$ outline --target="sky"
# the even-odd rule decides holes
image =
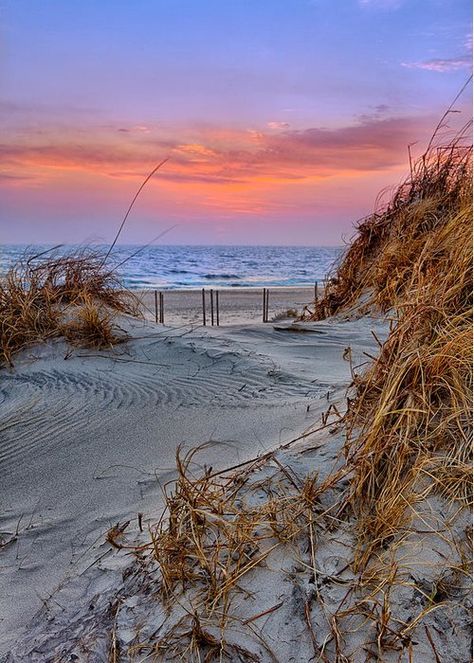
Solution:
[[[408,144],[414,155],[420,155],[440,117],[470,75],[472,56],[471,2],[463,0],[133,0],[0,0],[0,243],[63,243],[110,242],[140,184],[158,162],[168,159],[141,192],[119,240],[123,243],[145,243],[168,229],[162,244],[201,244],[337,245],[351,236],[356,221],[373,210],[378,193],[404,180],[408,169]],[[470,89],[455,104],[460,113],[449,116],[450,126],[471,115]]]

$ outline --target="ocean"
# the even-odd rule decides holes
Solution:
[[[213,287],[260,287],[283,286],[307,286],[324,279],[341,253],[342,247],[225,246],[146,246],[136,256],[139,246],[116,246],[108,261],[111,267],[115,265],[126,286],[131,289],[143,289],[150,288],[171,289]],[[27,251],[29,255],[47,250],[50,246],[44,245],[24,246],[3,244],[0,248],[0,272],[3,273]],[[64,246],[61,251],[70,251],[81,247]],[[98,250],[107,251],[107,246],[96,246]]]

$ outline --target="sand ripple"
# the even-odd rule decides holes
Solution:
[[[182,408],[213,407],[247,407],[257,400],[281,403],[321,395],[321,389],[296,377],[278,370],[270,363],[257,358],[220,350],[197,351],[193,343],[180,341],[169,344],[150,341],[140,346],[140,353],[130,357],[73,358],[68,360],[45,361],[39,360],[23,370],[4,375],[1,393],[3,415],[0,427],[0,465],[6,466],[32,453],[45,453],[59,444],[66,444],[73,431],[95,431],[98,427],[106,425],[114,418],[127,417],[127,412],[164,408],[168,411]]]

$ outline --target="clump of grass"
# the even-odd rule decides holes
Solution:
[[[98,305],[94,301],[90,300],[80,306],[75,313],[73,318],[62,325],[61,330],[62,335],[72,344],[88,348],[102,348],[111,347],[123,341],[125,337],[114,329],[112,312],[102,305]]]
[[[172,598],[177,590],[183,592],[196,583],[200,583],[205,587],[207,604],[211,610],[225,602],[229,591],[241,577],[265,558],[271,550],[263,545],[277,532],[288,532],[285,523],[280,523],[282,516],[275,502],[267,503],[265,509],[245,507],[238,496],[251,471],[251,466],[237,478],[233,477],[226,481],[212,475],[207,471],[198,477],[194,477],[190,468],[196,448],[182,458],[178,448],[176,460],[179,477],[173,487],[173,492],[166,496],[167,515],[152,532],[153,553],[160,567],[163,579],[162,590],[165,599]]]
[[[463,145],[461,135],[450,146],[433,148],[414,164],[410,176],[395,192],[389,203],[359,223],[356,235],[325,288],[323,298],[316,305],[313,319],[323,319],[359,303],[364,295],[365,306],[384,312],[403,302],[413,286],[413,271],[416,266],[425,275],[427,267],[433,267],[433,248],[428,241],[465,207],[468,214],[472,190],[472,147]]]
[[[472,434],[472,146],[461,146],[459,138],[446,148],[433,148],[416,163],[409,178],[396,192],[385,210],[372,215],[360,225],[358,234],[316,308],[313,318],[319,318],[359,307],[360,314],[369,310],[390,311],[392,326],[388,339],[381,347],[379,356],[364,375],[354,380],[355,393],[346,419],[348,435],[347,451],[349,463],[354,469],[351,500],[358,515],[362,561],[366,562],[375,547],[388,541],[409,516],[409,506],[435,488],[446,496],[470,503],[472,494],[471,478]]]
[[[156,637],[133,645],[129,654],[150,653],[158,655],[165,650],[171,660],[209,661],[232,660],[261,660],[243,647],[228,640],[227,628],[235,627],[237,620],[242,629],[252,635],[251,619],[242,622],[231,610],[236,593],[243,591],[241,584],[250,573],[265,562],[278,547],[286,546],[305,536],[312,551],[316,545],[317,532],[331,526],[331,508],[321,506],[320,496],[336,485],[342,474],[337,471],[321,482],[316,475],[310,476],[300,483],[275,459],[275,475],[281,478],[270,483],[250,481],[253,474],[272,458],[257,459],[229,476],[214,473],[206,469],[195,476],[192,470],[193,457],[199,449],[194,449],[183,456],[178,448],[176,460],[178,475],[170,493],[165,492],[166,509],[159,523],[150,530],[151,543],[148,547],[161,572],[160,597],[170,611],[183,601],[189,591],[196,599],[194,606],[186,609],[187,615],[177,622],[173,622]],[[255,500],[258,492],[265,499]]]
[[[104,264],[103,256],[91,250],[85,249],[73,254],[62,254],[48,253],[40,255],[26,255],[0,279],[0,363],[12,366],[14,353],[37,343],[63,336],[75,344],[91,347],[101,347],[113,345],[120,340],[120,336],[113,328],[113,314],[124,313],[135,315],[139,313],[138,302],[133,295],[122,288],[114,271]]]

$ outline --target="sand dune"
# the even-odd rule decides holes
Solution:
[[[295,436],[318,419],[330,400],[340,397],[350,377],[350,366],[341,358],[345,348],[351,345],[355,364],[366,360],[363,351],[371,351],[375,342],[369,328],[383,336],[384,324],[368,320],[314,323],[312,333],[283,332],[270,324],[238,325],[216,328],[163,328],[150,323],[125,319],[121,322],[133,339],[109,352],[72,351],[60,342],[23,353],[12,372],[4,372],[1,387],[2,409],[0,460],[3,502],[0,526],[4,543],[0,577],[1,651],[5,651],[15,642],[44,603],[55,601],[57,587],[72,577],[82,597],[81,576],[104,552],[104,537],[110,526],[144,513],[144,522],[156,519],[162,507],[162,485],[174,477],[174,459],[177,446],[212,442],[199,458],[219,469],[240,462]]]

